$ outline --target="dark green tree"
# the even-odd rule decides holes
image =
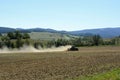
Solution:
[[[23,35],[23,39],[30,39],[30,37],[28,33],[24,33]]]
[[[22,42],[21,38],[18,38],[16,41],[16,47],[19,48],[23,46],[23,42]]]
[[[93,41],[93,45],[97,46],[102,43],[102,39],[100,35],[95,35],[92,37]]]
[[[55,45],[56,47],[68,45],[70,44],[68,40],[61,39],[57,39],[59,40],[55,41]]]
[[[15,39],[21,39],[23,37],[21,33],[19,31],[15,31]]]
[[[7,32],[7,36],[11,39],[15,39],[15,36],[13,32],[9,32],[8,34]]]
[[[37,42],[34,43],[34,48],[38,49],[39,47],[39,43]]]

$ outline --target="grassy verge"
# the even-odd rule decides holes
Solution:
[[[120,80],[120,69],[116,69],[105,73],[98,74],[89,76],[85,76],[78,78],[72,80]]]

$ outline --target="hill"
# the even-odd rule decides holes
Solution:
[[[11,32],[15,31],[16,29],[5,27],[0,27],[0,33],[4,33]]]
[[[23,33],[29,33],[29,34],[31,38],[31,39],[38,40],[51,40],[64,39],[68,40],[72,38],[77,37],[69,34],[65,34],[68,32],[64,31],[59,31],[51,29],[36,28],[26,29],[19,28],[13,29],[15,28],[0,27],[0,33],[4,33],[13,32],[17,30]]]
[[[16,28],[2,27],[0,27],[0,33],[5,33],[12,32],[17,30],[21,32],[28,32],[26,33],[35,32],[45,32],[58,33],[67,33],[67,31],[58,31],[53,29],[49,29],[48,27],[48,29],[40,28],[32,28],[28,29]]]
[[[104,38],[113,38],[111,37],[119,36],[120,34],[120,28],[101,28],[97,29],[88,29],[84,30],[74,31],[69,32],[70,34],[77,35],[83,35],[83,36],[87,35],[91,35],[98,34]]]
[[[52,29],[48,29],[38,28],[24,29],[19,28],[13,29],[15,28],[0,27],[0,33],[4,33],[11,32],[18,30],[22,32],[28,32],[26,33],[37,32],[45,32],[59,34],[57,33],[62,34],[72,35],[83,36],[89,36],[93,35],[98,34],[102,37],[105,38],[110,38],[115,37],[120,35],[120,27],[116,28],[105,28],[91,29],[82,30],[74,31],[59,31]]]
[[[31,38],[31,39],[38,40],[51,40],[64,39],[68,40],[72,38],[76,37],[76,36],[65,34],[56,33],[44,32],[33,32],[29,33],[29,34]]]

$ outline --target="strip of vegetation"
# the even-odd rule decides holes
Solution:
[[[84,76],[74,79],[71,80],[120,80],[120,69],[114,69],[114,70],[107,72],[99,74],[94,75]]]
[[[3,48],[5,46],[9,48],[19,48],[24,46],[22,45],[31,45],[35,47],[35,48],[39,48],[41,46],[42,48],[46,48],[54,46],[56,47],[68,45],[73,45],[78,47],[87,46],[94,46],[109,45],[120,45],[120,37],[116,37],[111,39],[104,39],[99,35],[86,36],[74,38],[72,38],[68,40],[62,39],[63,38],[55,40],[56,39],[54,39],[50,41],[51,40],[35,40],[31,39],[29,34],[27,33],[22,33],[18,31],[14,31],[16,32],[11,32],[4,34],[0,34],[0,48]]]

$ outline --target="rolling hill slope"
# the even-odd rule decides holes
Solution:
[[[104,38],[111,38],[117,36],[119,36],[120,34],[120,28],[103,28],[99,29],[89,29],[85,30],[75,31],[70,32],[70,34],[77,35],[82,35],[91,34],[89,35],[94,34],[92,35],[97,34],[98,34]]]
[[[5,27],[0,27],[0,33],[4,33],[11,32],[15,31],[17,29]]]
[[[73,38],[76,37],[76,36],[68,34],[65,34],[68,32],[62,31],[58,31],[51,29],[44,29],[40,28],[26,29],[17,28],[17,29],[12,28],[0,27],[0,33],[4,33],[13,32],[17,30],[24,33],[29,33],[29,34],[31,38],[31,39],[38,40],[51,40],[64,39],[68,40]]]
[[[58,33],[62,34],[73,35],[81,36],[80,35],[84,36],[88,35],[92,35],[99,34],[101,37],[106,38],[110,38],[115,37],[120,35],[120,27],[116,28],[105,28],[91,29],[82,30],[74,31],[59,31],[51,29],[36,28],[26,29],[16,28],[18,29],[4,27],[0,27],[0,33],[4,33],[11,32],[18,30],[22,32],[28,32],[26,33],[37,32],[46,32],[58,34]]]
[[[33,32],[29,33],[30,37],[32,38],[30,39],[39,40],[52,40],[63,39],[68,40],[76,37],[76,36],[64,34],[57,33],[43,32]]]

